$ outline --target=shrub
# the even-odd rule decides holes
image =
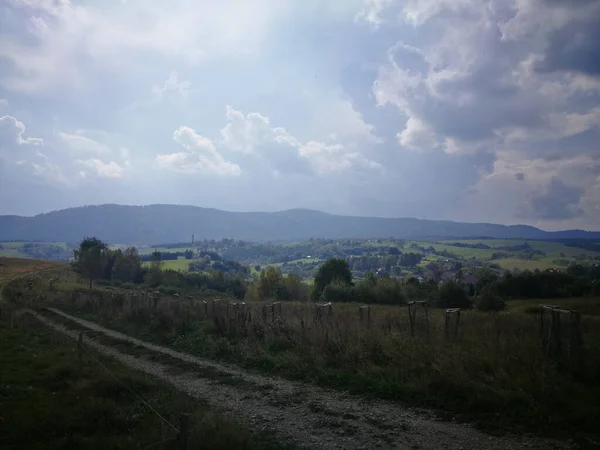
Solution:
[[[501,311],[506,309],[506,303],[503,297],[498,294],[494,289],[485,288],[481,293],[476,302],[476,308],[482,311]]]
[[[443,282],[440,288],[438,300],[436,306],[442,308],[462,308],[467,309],[472,307],[472,300],[469,298],[465,289],[461,284],[453,281]]]

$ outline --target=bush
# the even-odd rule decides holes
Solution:
[[[355,301],[355,292],[353,287],[347,284],[340,282],[335,281],[324,288],[322,295],[323,300],[327,302],[350,302]]]
[[[469,298],[465,289],[461,284],[453,281],[449,281],[442,284],[439,290],[439,297],[436,306],[442,308],[460,308],[467,309],[472,307],[472,300]]]
[[[476,302],[476,309],[483,311],[501,311],[506,309],[506,303],[503,297],[502,297],[496,292],[492,289],[485,288],[481,293]]]
[[[179,289],[175,288],[176,287],[168,286],[161,285],[156,289],[160,292],[164,294],[171,295],[173,295],[179,292]]]

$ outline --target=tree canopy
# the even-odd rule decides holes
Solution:
[[[318,299],[322,294],[324,290],[327,286],[335,281],[337,283],[351,285],[352,283],[352,274],[348,263],[346,260],[339,258],[331,258],[321,265],[317,271],[314,278],[313,293],[313,298]]]
[[[82,240],[78,249],[73,250],[74,256],[74,260],[72,264],[75,271],[88,279],[90,290],[93,286],[94,280],[102,277],[106,264],[108,247],[106,243],[94,237],[87,237]]]

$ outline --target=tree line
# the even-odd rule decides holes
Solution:
[[[149,267],[144,267],[136,248],[130,247],[123,250],[112,250],[103,242],[95,238],[85,238],[74,252],[73,268],[89,281],[90,289],[95,281],[105,281],[168,288],[174,292],[178,290],[207,289],[230,294],[238,298],[250,301],[263,300],[309,300],[317,301],[374,303],[398,305],[417,299],[429,300],[431,305],[444,308],[455,307],[467,308],[475,306],[481,309],[503,309],[507,298],[559,298],[589,295],[600,295],[600,266],[575,264],[565,271],[547,270],[505,272],[499,275],[489,268],[480,268],[475,271],[477,280],[475,284],[464,284],[459,279],[438,283],[434,281],[419,281],[413,277],[405,281],[387,276],[377,277],[371,271],[363,279],[355,280],[349,262],[341,258],[331,258],[319,266],[310,285],[294,274],[284,275],[274,266],[264,267],[254,281],[248,280],[249,269],[238,271],[233,274],[220,270],[197,273],[187,273],[163,269],[161,253],[156,250],[152,255]],[[218,257],[211,267],[223,265],[223,259]],[[207,252],[200,261],[206,261],[211,255]]]

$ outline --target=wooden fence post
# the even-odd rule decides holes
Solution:
[[[79,366],[80,370],[81,370],[83,363],[83,332],[80,332],[78,338],[78,356]]]
[[[186,413],[182,413],[180,416],[180,426],[178,438],[179,444],[179,450],[187,450],[188,447],[189,421],[190,414]]]

